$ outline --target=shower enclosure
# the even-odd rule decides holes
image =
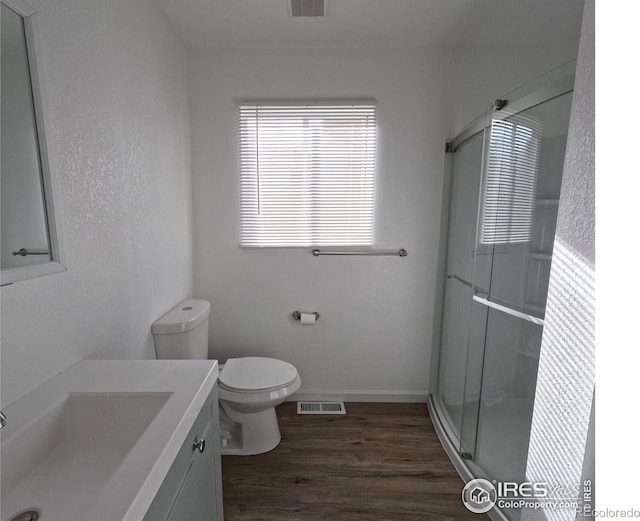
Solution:
[[[476,120],[448,145],[452,155],[446,265],[440,350],[434,356],[430,410],[437,430],[455,465],[466,479],[477,477],[491,480],[523,482],[525,475],[539,357],[573,85],[573,64],[569,64],[496,101],[486,114]],[[506,510],[492,514],[518,520],[520,511]]]

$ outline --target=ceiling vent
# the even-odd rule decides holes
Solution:
[[[287,0],[288,10],[289,16],[294,17],[323,17],[327,15],[328,5],[328,0]]]

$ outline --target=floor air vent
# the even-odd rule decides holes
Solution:
[[[300,402],[297,402],[297,414],[346,414],[346,410],[344,402],[312,402],[308,401]]]

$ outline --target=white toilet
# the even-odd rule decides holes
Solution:
[[[284,361],[261,357],[230,358],[221,368],[218,381],[221,423],[221,454],[254,455],[270,451],[279,444],[281,436],[274,408],[292,395],[301,386],[301,380],[294,366]],[[208,327],[210,308],[209,301],[187,299],[154,322],[152,329],[158,359],[208,359]]]

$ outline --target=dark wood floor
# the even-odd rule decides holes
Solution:
[[[463,482],[454,469],[439,441],[429,418],[426,406],[421,404],[380,404],[346,403],[347,415],[296,415],[295,403],[287,402],[277,408],[282,437],[280,445],[269,453],[257,456],[223,456],[224,509],[226,521],[284,521],[303,520],[360,521],[489,520],[484,516],[467,511],[461,501]]]

